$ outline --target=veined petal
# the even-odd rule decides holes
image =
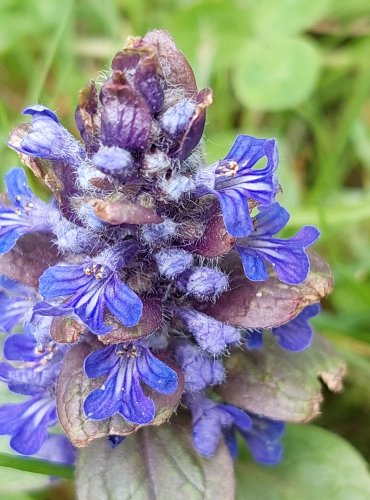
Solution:
[[[264,260],[257,252],[252,249],[247,248],[237,245],[236,248],[240,256],[242,263],[244,271],[246,277],[252,281],[263,281],[267,280],[269,276],[265,265]]]
[[[252,416],[253,423],[252,428],[247,431],[240,429],[241,434],[247,442],[254,460],[262,464],[271,465],[279,463],[282,457],[283,449],[280,440],[285,428],[284,422],[277,421],[262,417]]]
[[[137,361],[137,369],[142,381],[156,391],[162,394],[171,394],[177,389],[178,379],[176,372],[152,354],[149,349],[143,349],[141,356],[140,355]]]
[[[258,238],[266,236],[270,237],[274,235],[284,228],[288,222],[290,217],[289,213],[278,203],[276,202],[266,208],[261,208],[260,213],[255,217],[256,230],[253,236],[256,238]]]
[[[139,297],[126,285],[122,283],[117,279],[111,281],[110,285],[106,287],[104,294],[106,305],[113,315],[127,327],[135,326],[138,322],[142,314],[142,303]]]
[[[96,378],[104,375],[109,373],[115,366],[119,362],[119,358],[115,353],[115,346],[108,346],[96,350],[89,354],[86,358],[84,364],[84,370],[87,377],[92,378]]]
[[[249,211],[248,202],[245,194],[237,189],[229,189],[217,193],[218,198],[220,203],[224,221],[226,228],[230,235],[237,237],[244,237],[249,235],[253,231],[253,226]]]
[[[15,168],[8,172],[5,176],[5,180],[8,194],[14,205],[18,205],[22,198],[29,200],[34,200],[35,196],[29,187],[27,182],[27,178],[25,172],[22,168]]]
[[[94,277],[86,275],[82,265],[57,265],[47,269],[42,275],[39,280],[40,288],[40,293],[46,298],[51,298],[70,295],[81,289],[83,287],[87,286]]]

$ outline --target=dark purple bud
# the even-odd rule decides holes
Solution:
[[[211,301],[227,290],[229,282],[228,277],[221,271],[204,266],[194,267],[185,271],[176,281],[176,285],[179,291],[189,295],[200,301]]]
[[[156,214],[151,208],[147,208],[130,202],[125,200],[107,201],[97,199],[93,199],[88,202],[93,208],[94,213],[99,219],[112,225],[117,225],[125,223],[128,224],[157,224],[163,222],[163,218]]]
[[[148,146],[151,123],[151,116],[144,98],[133,89],[128,83],[123,74],[119,72],[115,72],[112,77],[104,84],[100,94],[100,98],[102,105],[101,127],[102,141],[105,146],[117,146],[124,149],[144,151]]]
[[[163,95],[161,71],[156,50],[142,39],[138,37],[128,37],[127,43],[124,49],[116,54],[112,62],[112,70],[124,73],[131,86],[143,96],[151,113],[153,114],[159,111],[162,106],[164,97]]]
[[[103,147],[92,157],[92,161],[95,167],[105,174],[115,177],[128,177],[134,172],[134,165],[132,156],[127,150],[114,146],[112,147]]]

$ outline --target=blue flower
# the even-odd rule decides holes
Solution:
[[[37,457],[53,462],[61,463],[67,465],[73,465],[75,461],[76,457],[76,451],[66,436],[57,434],[50,434],[37,453]]]
[[[182,321],[184,325],[195,338],[200,347],[204,350],[216,355],[222,354],[229,345],[238,342],[240,338],[240,334],[239,330],[232,326],[217,320],[205,314],[188,307],[178,307],[175,311],[176,316]]]
[[[140,424],[148,424],[154,419],[156,410],[153,401],[144,394],[141,383],[145,384],[161,394],[171,394],[176,390],[178,383],[177,373],[154,356],[145,345],[126,343],[105,347],[94,351],[86,358],[84,366],[86,375],[90,378],[95,378],[107,375],[106,380],[100,388],[92,391],[84,401],[84,411],[91,420],[99,420],[108,418],[118,413],[131,423]]]
[[[52,208],[37,198],[32,192],[28,186],[26,176],[24,170],[20,168],[13,168],[5,177],[6,183],[11,205],[6,205],[0,204],[0,254],[6,253],[13,248],[19,238],[27,233],[39,231],[47,232],[51,230],[51,226],[53,219],[59,217],[56,210]]]
[[[49,109],[41,105],[34,105],[23,110],[23,114],[31,115],[32,119],[30,127],[22,140],[20,145],[8,143],[10,147],[20,153],[53,161],[60,161],[69,164],[78,165],[85,155],[81,144],[61,125],[55,113]]]
[[[137,324],[142,314],[142,303],[139,297],[126,285],[121,282],[118,271],[119,263],[114,263],[114,252],[109,256],[103,253],[95,259],[87,259],[83,265],[58,265],[47,269],[40,278],[40,293],[47,299],[52,299],[58,297],[70,297],[60,307],[66,314],[72,310],[88,327],[94,334],[105,334],[111,331],[112,327],[107,326],[103,320],[104,312],[106,308],[120,321],[128,328]],[[130,245],[126,246],[127,253],[131,252]],[[122,250],[121,261],[125,258],[124,250]]]
[[[0,406],[0,434],[12,436],[10,444],[15,451],[27,455],[32,455],[38,452],[48,438],[48,428],[57,423],[56,405],[54,393],[55,385],[66,350],[66,347],[51,349],[42,353],[35,352],[33,356],[31,355],[29,333],[24,335],[25,345],[20,342],[22,335],[14,335],[7,340],[12,343],[11,339],[17,337],[17,340],[10,350],[12,354],[10,359],[20,361],[34,361],[26,367],[16,368],[5,362],[0,362],[0,380],[8,385],[11,391],[20,394],[31,396],[26,401],[16,404],[6,404]]]
[[[176,360],[185,378],[185,389],[191,392],[195,392],[203,390],[207,387],[221,384],[225,377],[225,371],[221,360],[211,358],[194,345],[189,343],[180,343],[176,348],[175,352],[176,356]]]
[[[32,315],[32,309],[36,299],[36,293],[31,287],[24,285],[16,281],[0,275],[0,286],[3,291],[0,291],[0,330],[10,333],[15,327],[28,317]]]
[[[214,455],[221,439],[224,439],[233,458],[237,456],[236,430],[240,433],[247,443],[255,461],[264,464],[277,464],[282,458],[282,447],[280,439],[284,431],[284,423],[266,418],[248,414],[234,406],[227,404],[220,404],[209,399],[202,393],[187,395],[186,403],[192,411],[193,429],[193,444],[197,451],[205,457],[210,458]]]
[[[305,248],[313,244],[319,237],[319,232],[314,226],[304,226],[294,237],[287,239],[278,239],[273,236],[287,224],[290,214],[276,202],[265,209],[261,209],[260,213],[254,219],[254,230],[247,238],[239,239],[236,246],[242,261],[245,274],[247,278],[253,281],[264,281],[270,278],[265,264],[266,260],[273,266],[279,280],[288,284],[296,285],[304,281],[308,275],[310,264]]]
[[[262,330],[256,329],[247,329],[242,332],[243,334],[244,342],[247,349],[252,350],[257,350],[262,348],[263,344],[263,334]]]
[[[32,455],[38,452],[47,439],[48,435],[47,429],[57,423],[57,418],[55,400],[53,396],[36,395],[24,402],[19,404],[7,404],[0,406],[0,435],[11,435],[10,445],[13,449],[18,452],[25,455]]]
[[[214,192],[219,199],[226,228],[230,235],[237,237],[246,237],[253,231],[253,225],[248,204],[248,198],[264,206],[271,205],[278,190],[278,185],[275,174],[278,164],[278,153],[275,139],[259,139],[245,135],[238,135],[228,155],[222,160],[197,175],[198,184],[202,185],[205,192]],[[254,168],[259,161],[266,158],[267,164],[262,168]]]
[[[308,306],[292,320],[282,326],[272,329],[272,334],[276,336],[281,347],[287,350],[296,352],[301,351],[310,346],[313,336],[313,332],[308,320],[320,313],[320,304],[314,304],[309,306]]]

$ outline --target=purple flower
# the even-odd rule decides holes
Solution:
[[[221,294],[227,290],[229,283],[228,276],[221,271],[204,266],[202,266],[189,268],[176,279],[176,288],[181,292],[191,296],[200,301],[208,301],[216,299]]]
[[[295,352],[303,350],[310,346],[313,336],[313,332],[308,320],[320,313],[320,304],[314,304],[312,305],[308,306],[292,320],[282,326],[272,329],[272,334],[276,336],[279,344],[284,349]]]
[[[202,349],[216,355],[222,354],[228,346],[237,342],[240,340],[240,334],[239,330],[230,325],[226,324],[193,309],[188,307],[178,307],[175,312],[176,316],[182,321],[184,325],[195,338]]]
[[[144,394],[140,383],[144,383],[161,394],[171,394],[176,390],[178,383],[177,373],[154,356],[148,348],[141,344],[126,343],[105,347],[94,351],[86,358],[84,367],[86,375],[90,378],[95,378],[107,375],[106,379],[101,387],[92,391],[84,401],[84,411],[91,420],[99,420],[108,418],[118,413],[131,423],[140,424],[148,424],[155,418],[155,406],[153,401]]]
[[[270,205],[273,201],[278,188],[275,172],[278,165],[278,153],[275,139],[259,139],[245,135],[238,135],[230,151],[226,157],[198,174],[197,180],[206,192],[214,192],[219,199],[226,228],[230,235],[237,237],[246,237],[253,231],[253,225],[248,204],[248,198],[264,206]],[[262,168],[254,168],[259,161],[266,158],[267,164]]]
[[[193,427],[193,444],[197,451],[205,457],[210,458],[214,455],[221,439],[224,439],[233,458],[237,457],[237,450],[236,431],[238,431],[246,441],[255,460],[263,464],[277,464],[282,458],[282,447],[280,440],[284,430],[284,423],[253,415],[249,415],[236,407],[228,404],[219,404],[209,399],[203,394],[193,394],[186,397],[186,403],[192,411]]]
[[[13,248],[19,238],[30,232],[42,231],[45,232],[51,231],[52,220],[59,218],[57,211],[40,200],[34,195],[28,186],[26,176],[24,170],[20,168],[13,168],[5,177],[9,197],[12,204],[8,206],[0,203],[0,254],[6,253]]]
[[[10,445],[13,449],[18,452],[25,455],[32,455],[38,452],[47,439],[48,435],[47,429],[57,423],[57,418],[55,400],[53,396],[36,395],[24,402],[19,404],[7,404],[0,406],[0,435],[11,435]]]
[[[55,113],[49,109],[41,105],[34,105],[23,110],[23,114],[31,115],[32,119],[30,128],[22,140],[20,145],[9,144],[10,147],[19,152],[27,155],[54,161],[60,161],[69,164],[78,165],[83,159],[85,155],[81,145],[65,128],[61,126]]]
[[[278,239],[273,236],[287,224],[289,217],[289,213],[276,202],[262,211],[254,218],[254,232],[249,237],[238,240],[236,246],[242,261],[245,274],[247,278],[253,281],[264,281],[268,279],[269,275],[266,268],[265,261],[267,261],[273,266],[280,281],[294,285],[298,284],[305,280],[309,271],[310,263],[305,248],[313,244],[319,237],[319,232],[314,226],[304,226],[294,237],[287,239]]]
[[[56,349],[56,343],[50,339],[37,339],[37,330],[33,324],[29,323],[25,325],[24,333],[17,333],[9,336],[5,339],[4,346],[4,355],[7,360],[14,361],[22,360],[23,361],[29,361],[33,362],[42,360],[46,356],[51,358]]]
[[[108,254],[104,252],[94,259],[87,259],[83,265],[58,265],[47,269],[40,278],[40,293],[47,299],[66,296],[70,298],[59,307],[67,313],[72,310],[88,327],[94,334],[105,334],[112,330],[112,327],[107,326],[102,319],[106,308],[120,321],[127,327],[137,325],[142,313],[142,303],[139,297],[126,285],[122,283],[119,277],[118,269],[130,258],[134,250],[135,245],[128,244],[121,249],[122,254],[117,257],[117,250]]]
[[[197,392],[202,390],[209,386],[218,385],[222,383],[225,377],[225,371],[221,360],[212,359],[204,352],[195,346],[189,343],[181,343],[176,348],[176,360],[184,375],[185,379],[185,390],[192,392]]]

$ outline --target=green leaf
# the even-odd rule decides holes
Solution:
[[[265,336],[264,347],[258,351],[237,351],[225,361],[225,365],[228,375],[226,381],[217,391],[225,401],[238,406],[248,411],[271,418],[291,422],[304,422],[310,420],[319,414],[322,400],[320,377],[330,390],[339,391],[342,387],[342,380],[347,366],[328,341],[315,334],[311,347],[302,352],[291,352],[281,349],[272,336]]]
[[[176,43],[190,61],[196,75],[197,81],[200,87],[209,85],[213,68],[219,71],[223,71],[230,66],[236,55],[235,49],[250,32],[249,24],[249,10],[244,7],[235,5],[231,1],[225,9],[225,3],[215,0],[207,0],[199,3],[176,10],[172,16],[167,20],[164,27],[170,31]]]
[[[26,457],[22,457],[5,453],[0,453],[0,467],[7,467],[24,471],[32,472],[45,475],[61,477],[71,479],[73,478],[73,468],[62,464],[54,463],[39,459]]]
[[[136,434],[128,436],[123,443],[113,450],[107,440],[94,441],[91,445],[80,452],[76,473],[76,486],[79,500],[89,500],[93,498],[108,498],[112,500],[173,500],[230,500],[234,500],[234,469],[232,460],[226,447],[222,445],[212,460],[203,459],[193,449],[190,436],[190,430],[177,422],[172,424],[165,424],[157,428],[151,427],[142,428]]]
[[[294,107],[306,100],[315,88],[320,68],[320,56],[314,45],[302,38],[280,39],[272,41],[255,40],[251,39],[241,47],[233,73],[233,84],[237,97],[243,105],[252,109],[267,111],[276,111]]]
[[[237,500],[306,500],[319,499],[342,500],[368,500],[370,490],[370,476],[365,462],[359,453],[345,440],[321,428],[314,426],[289,426],[285,438],[285,457],[280,465],[272,468],[264,468],[252,462],[239,461],[236,466],[237,480]]]
[[[257,2],[253,2],[253,6],[251,9],[251,20],[253,32],[258,36],[269,39],[279,36],[284,37],[297,34],[309,28],[322,19],[328,10],[329,0],[260,0]]]

